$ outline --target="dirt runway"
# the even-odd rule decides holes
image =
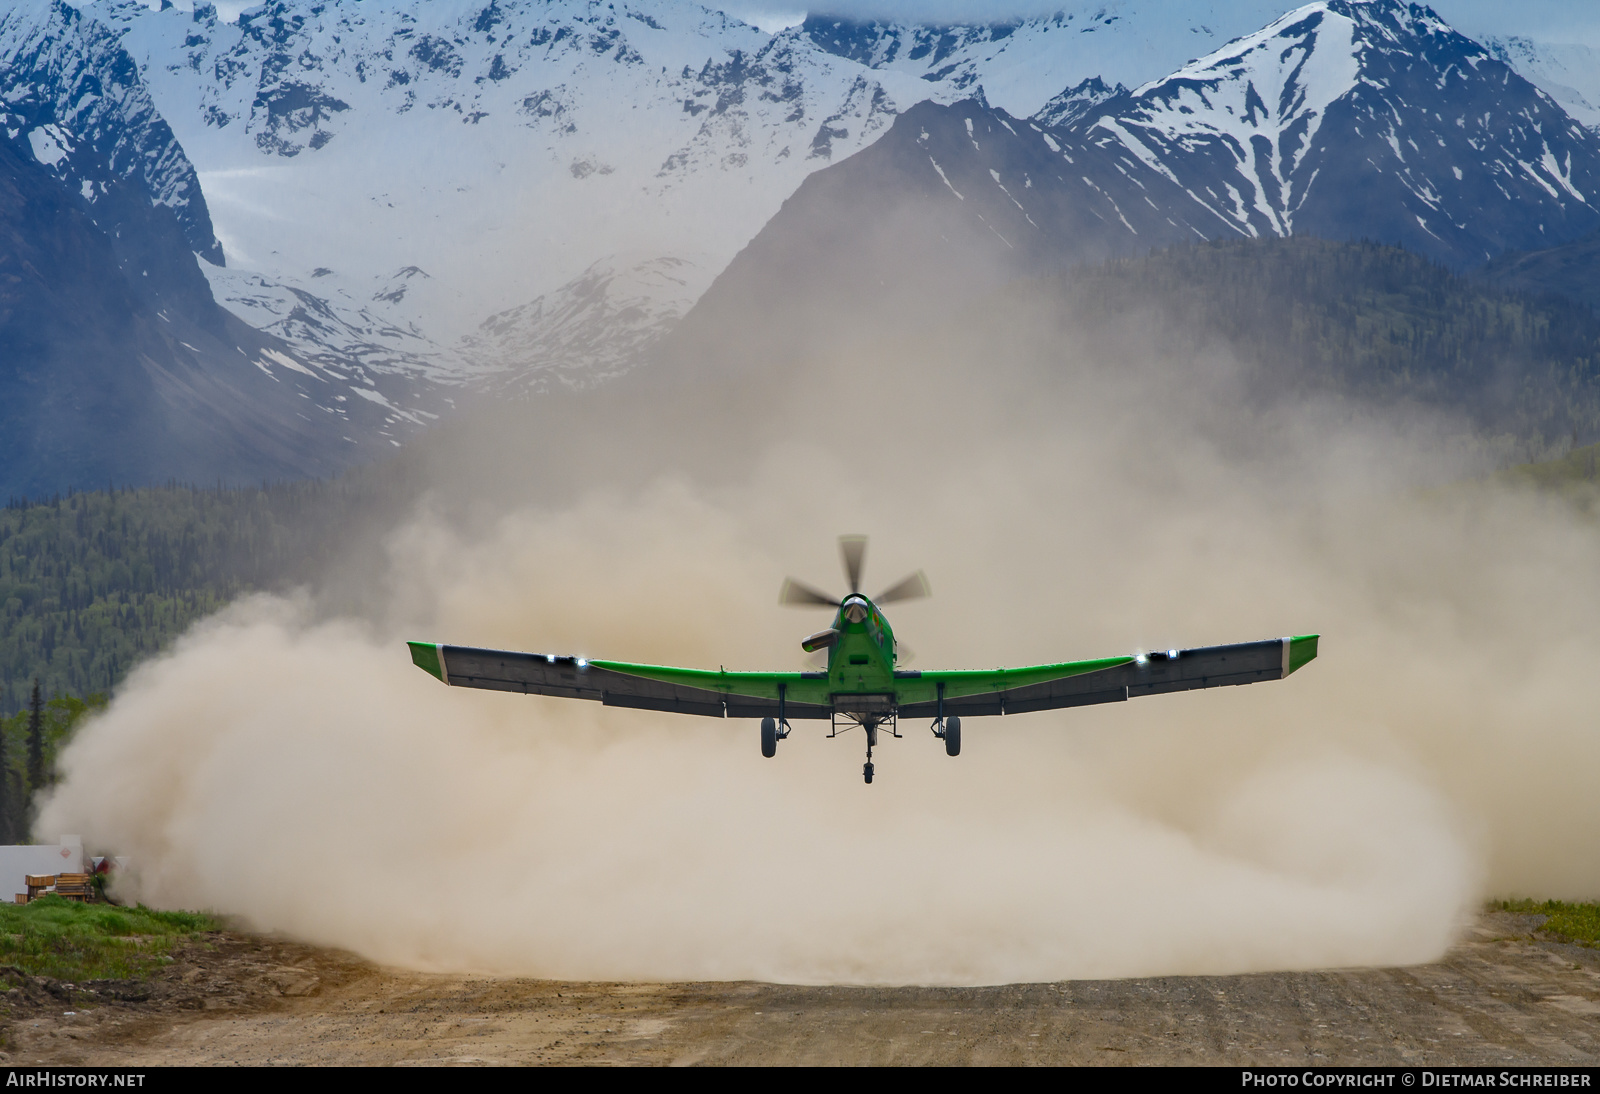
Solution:
[[[12,997],[6,1063],[119,1065],[198,1064],[1489,1064],[1600,1064],[1600,952],[1540,938],[1537,918],[1489,912],[1442,962],[1420,967],[1038,984],[969,989],[798,987],[752,983],[604,984],[423,975],[376,968],[344,955],[234,934],[195,948],[171,968],[149,1000],[93,998],[62,984]]]

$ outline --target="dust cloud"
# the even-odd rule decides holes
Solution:
[[[484,450],[518,452],[490,476],[448,464],[367,566],[380,593],[362,611],[328,611],[325,588],[238,602],[136,672],[67,750],[38,832],[81,832],[88,846],[134,857],[124,895],[165,906],[216,908],[255,926],[412,968],[582,979],[696,979],[965,984],[1424,962],[1439,955],[1486,895],[1597,896],[1600,613],[1596,529],[1554,502],[1506,491],[1443,485],[1475,468],[1450,445],[1451,423],[1314,398],[1253,402],[1227,356],[1199,347],[1181,355],[1132,329],[1081,337],[1053,317],[997,327],[973,320],[913,342],[865,341],[804,369],[700,387],[662,383],[640,404],[575,398]],[[966,723],[962,756],[951,760],[919,719],[879,747],[877,782],[861,784],[862,739],[801,722],[773,761],[759,756],[756,725],[446,688],[410,664],[403,638],[733,669],[800,668],[798,640],[826,618],[774,605],[784,575],[841,588],[834,536],[869,532],[868,593],[924,567],[936,595],[889,613],[919,667],[985,667],[1321,632],[1323,656],[1287,681]]]

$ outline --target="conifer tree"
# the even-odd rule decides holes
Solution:
[[[40,682],[36,676],[33,685],[29,705],[27,729],[27,772],[28,792],[30,796],[42,789],[45,779],[43,751],[43,703]]]
[[[0,718],[0,844],[12,845],[15,841],[13,820],[14,812],[13,796],[11,792],[11,774],[5,731],[5,719]]]

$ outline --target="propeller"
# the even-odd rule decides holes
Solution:
[[[841,558],[852,594],[859,593],[861,576],[867,542],[867,537],[863,535],[846,535],[840,537],[839,542]]]
[[[874,599],[879,604],[891,603],[896,601],[922,598],[931,596],[931,588],[924,573],[920,569],[889,588]]]
[[[836,598],[794,578],[787,578],[780,591],[779,604],[806,607],[840,607],[843,598]],[[851,594],[859,594],[868,537],[862,535],[844,535],[839,541],[841,559]],[[878,603],[883,604],[931,596],[931,588],[925,575],[920,569],[893,585],[873,599]]]
[[[779,603],[783,605],[804,606],[839,607],[841,600],[827,595],[804,583],[792,578],[786,578],[780,592]]]

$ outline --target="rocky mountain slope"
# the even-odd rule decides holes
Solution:
[[[1483,37],[1482,43],[1495,58],[1504,62],[1553,98],[1572,116],[1590,129],[1600,130],[1600,49],[1578,43],[1551,43],[1517,35],[1493,35]]]
[[[516,349],[494,343],[503,323],[478,331],[483,320],[555,291],[610,255],[715,256],[692,289],[695,295],[809,171],[859,150],[888,126],[899,101],[883,81],[866,79],[863,67],[681,0],[637,5],[590,2],[372,5],[275,0],[227,24],[209,6],[154,12],[138,3],[94,4],[93,11],[120,35],[201,172],[233,273],[212,275],[219,300],[305,349],[361,353],[376,366],[452,383],[474,376],[482,359],[461,352],[463,335],[488,348],[490,365]],[[332,313],[323,331],[293,314]],[[921,82],[905,79],[898,94],[923,93]]]
[[[1457,267],[1476,265],[1499,252],[1577,238],[1600,226],[1600,138],[1565,114],[1553,100],[1426,9],[1396,0],[1321,0],[1131,93],[1088,82],[1049,102],[1036,119],[1023,120],[976,100],[945,107],[926,103],[900,116],[888,135],[852,159],[813,175],[721,276],[684,322],[684,339],[701,351],[714,330],[758,330],[776,346],[800,348],[807,338],[832,336],[819,315],[920,318],[1008,277],[1056,269],[1184,240],[1309,235],[1390,242]]]
[[[996,104],[1025,115],[1086,74],[1150,69],[1150,55],[1175,63],[1277,14],[1276,2],[1192,3],[1174,18],[1162,2],[1064,3],[1060,15],[986,26],[934,27],[813,19],[774,36],[686,0],[650,3],[496,0],[418,5],[274,0],[228,23],[211,6],[182,0],[159,11],[139,0],[85,0],[82,9],[119,36],[203,177],[228,257],[227,270],[207,269],[221,302],[326,368],[353,357],[371,369],[449,385],[527,367],[542,384],[544,343],[517,325],[487,319],[563,292],[597,263],[608,269],[661,259],[692,272],[684,299],[693,300],[809,174],[872,143],[896,113],[926,99],[949,103],[983,89]],[[590,316],[629,313],[628,292]],[[624,322],[622,340],[634,340],[639,328]]]
[[[426,419],[415,410],[401,410],[376,391],[353,400],[326,392],[331,383],[288,356],[285,347],[217,306],[199,266],[221,258],[194,169],[144,92],[131,59],[101,27],[62,3],[47,3],[0,14],[0,33],[14,45],[7,63],[27,65],[28,82],[5,69],[0,116],[0,464],[0,492],[24,494],[81,486],[159,481],[175,476],[207,482],[328,474],[348,464],[356,449],[386,443]]]
[[[351,460],[351,432],[372,438],[386,427],[364,406],[345,419],[322,410],[301,394],[312,379],[296,374],[280,380],[281,365],[291,363],[278,344],[216,306],[187,246],[182,226],[170,208],[148,205],[137,185],[113,179],[99,184],[92,213],[34,158],[15,116],[0,115],[18,137],[0,140],[0,384],[0,495],[25,496],[66,489],[166,480],[236,483],[331,474]]]
[[[1341,238],[1354,234],[1379,238],[1455,264],[1477,264],[1508,248],[1571,239],[1600,223],[1600,138],[1567,115],[1555,101],[1423,7],[1394,0],[1329,0],[1308,5],[1134,93],[1102,102],[1079,126],[1087,139],[1106,146],[1113,142],[1153,170],[1182,182],[1187,193],[1235,230],[1251,235],[1305,233]]]
[[[470,0],[422,5],[270,0],[230,22],[205,2],[152,6],[140,0],[21,0],[0,13],[0,87],[11,140],[106,241],[118,270],[150,308],[215,330],[208,293],[255,331],[217,343],[297,401],[290,415],[336,427],[339,444],[299,446],[317,455],[396,444],[463,396],[589,383],[633,366],[718,278],[694,324],[827,336],[826,308],[911,316],[997,281],[1184,239],[1305,233],[1387,239],[1459,266],[1576,239],[1597,227],[1595,136],[1513,70],[1557,62],[1538,44],[1478,46],[1423,7],[1390,0],[1325,0],[1276,19],[1270,3],[1070,2],[1050,17],[959,28],[815,18],[773,35],[686,0],[641,4],[600,0]],[[1206,52],[1258,8],[1264,28],[1140,85],[1135,60]]]
[[[18,0],[0,12],[0,90],[14,127],[23,126],[34,157],[91,205],[112,179],[154,204],[173,210],[190,249],[216,265],[223,260],[197,174],[165,119],[159,114],[131,57],[121,49],[115,32],[61,0]]]

